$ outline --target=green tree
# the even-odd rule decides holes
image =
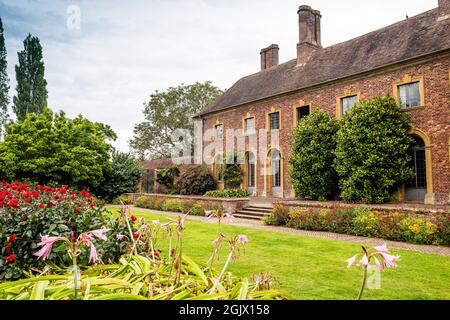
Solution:
[[[89,121],[80,115],[74,119],[68,119],[63,112],[53,114],[48,108],[41,114],[29,114],[20,122],[7,124],[4,141],[0,143],[0,179],[28,179],[43,184],[54,182],[80,188],[91,188],[98,187],[104,180],[104,174],[111,171],[110,154],[111,148],[103,126]]]
[[[47,101],[48,93],[46,87],[47,83],[44,77],[45,70],[42,52],[42,47],[38,38],[36,37],[32,37],[30,33],[24,41],[24,50],[18,53],[18,63],[15,67],[17,85],[16,88],[17,94],[13,99],[13,109],[19,121],[23,120],[27,113],[42,113],[47,106]]]
[[[156,159],[159,158],[169,158],[175,145],[172,139],[172,134],[175,130],[180,129],[188,130],[193,138],[194,128],[193,115],[206,107],[219,96],[223,93],[219,88],[213,86],[211,82],[197,83],[191,85],[181,85],[177,87],[172,87],[163,92],[157,91],[150,96],[150,101],[144,104],[144,110],[145,122],[136,125],[134,129],[134,137],[129,142],[132,149],[141,159],[146,158]]]
[[[134,158],[131,154],[115,151],[112,154],[112,166],[111,170],[106,172],[105,177],[105,181],[95,190],[95,194],[106,200],[110,203],[119,196],[126,193],[132,193],[136,191],[137,185],[140,178],[142,177],[144,169]]]
[[[224,183],[226,188],[235,189],[239,188],[243,181],[244,173],[240,164],[240,160],[242,160],[242,155],[235,153],[231,153],[223,157],[223,166],[221,166],[222,174]]]
[[[293,130],[292,137],[292,154],[289,161],[292,167],[290,177],[297,196],[303,198],[309,198],[315,200],[324,200],[329,199],[336,194],[338,187],[338,177],[333,165],[335,158],[336,136],[339,126],[338,122],[326,112],[322,110],[315,110],[307,117],[301,120],[297,127]]]
[[[9,98],[8,94],[9,90],[9,79],[7,73],[7,55],[5,43],[3,24],[0,17],[0,138],[2,135],[4,126],[8,117],[8,110]]]
[[[408,149],[413,140],[405,134],[410,128],[410,121],[408,117],[400,108],[392,97],[386,96],[376,98],[356,104],[345,116],[342,121],[341,127],[337,135],[337,142],[335,167],[340,177],[341,196],[345,201],[373,203],[383,203],[390,200],[395,189],[412,178],[414,174],[410,166],[410,158],[408,154]]]

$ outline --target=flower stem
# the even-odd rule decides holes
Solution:
[[[73,267],[74,277],[74,300],[78,300],[78,275],[77,258],[75,253],[72,258]]]
[[[361,300],[366,286],[367,276],[367,268],[364,268],[363,280],[361,286],[360,291],[358,295],[357,300]]]
[[[219,282],[223,276],[230,262],[234,252],[234,248],[233,250],[232,248],[225,263],[220,274],[214,282],[214,285],[212,289],[211,288],[211,293],[214,293],[217,286]]]

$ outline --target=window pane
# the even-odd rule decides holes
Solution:
[[[401,85],[398,87],[399,95],[400,106],[403,108],[407,108],[416,107],[420,106],[420,85],[419,81],[414,83],[407,84],[405,85]]]
[[[347,97],[341,99],[342,115],[345,115],[358,101],[358,99],[356,95],[355,96],[351,96]]]
[[[309,106],[305,106],[303,107],[297,108],[297,122],[298,122],[303,118],[309,115],[310,113],[310,108]]]
[[[215,136],[217,140],[222,140],[223,138],[223,125],[218,125],[214,128],[216,128],[216,132]]]
[[[253,134],[255,131],[255,119],[253,118],[248,118],[250,119],[246,119],[245,122],[246,129],[245,129],[247,134]]]
[[[269,115],[270,119],[270,129],[273,130],[278,130],[280,128],[279,119],[279,113],[277,112],[278,113],[273,113]]]

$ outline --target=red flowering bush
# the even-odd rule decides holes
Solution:
[[[40,235],[61,236],[69,236],[71,231],[79,234],[104,227],[111,229],[108,235],[112,240],[98,244],[99,254],[104,262],[113,262],[123,253],[126,244],[117,240],[116,235],[124,231],[126,227],[121,225],[106,212],[102,207],[98,206],[91,194],[87,191],[83,190],[79,192],[72,191],[65,186],[61,187],[55,187],[23,184],[19,182],[9,183],[0,182],[0,280],[8,279],[16,279],[22,277],[24,271],[28,271],[32,268],[42,267],[42,262],[37,260],[34,254],[40,240]],[[63,253],[55,249],[49,259],[62,265],[71,260]],[[83,253],[80,260],[82,265],[88,259],[88,255]]]

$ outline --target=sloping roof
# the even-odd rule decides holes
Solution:
[[[450,19],[438,21],[438,9],[436,8],[392,25],[342,43],[318,50],[313,54],[308,62],[302,66],[297,66],[297,59],[292,60],[274,67],[243,78],[236,83],[212,104],[197,116],[219,111],[247,103],[298,90],[334,80],[361,73],[392,64],[450,48]]]

